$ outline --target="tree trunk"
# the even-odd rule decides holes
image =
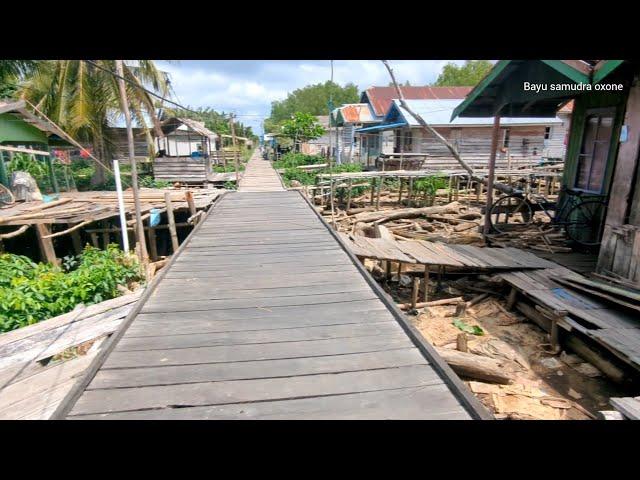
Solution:
[[[103,185],[106,181],[106,170],[102,164],[94,161],[94,173],[91,179],[91,185],[94,186]],[[93,148],[96,156],[104,165],[106,158],[105,160],[105,155],[104,140],[100,137],[96,137],[93,143]]]

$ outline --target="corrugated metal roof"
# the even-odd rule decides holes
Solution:
[[[574,101],[575,100],[570,100],[572,101],[567,102],[564,106],[559,109],[558,113],[570,113],[573,111]]]
[[[441,87],[419,86],[402,86],[401,90],[405,99],[411,99],[415,100],[422,99],[464,99],[469,92],[474,88],[470,86],[466,87]],[[397,93],[395,87],[390,86],[384,87],[369,87],[365,92],[374,111],[377,116],[384,116],[387,112],[393,100],[397,98]]]
[[[408,107],[419,115],[431,126],[484,126],[493,124],[493,117],[480,117],[476,118],[462,117],[458,117],[452,121],[450,120],[453,110],[462,102],[461,98],[456,100],[407,100]],[[501,117],[500,122],[503,125],[540,125],[561,124],[562,120],[558,117],[554,118],[534,117]],[[398,100],[394,100],[395,105],[408,125],[413,126],[419,126],[418,122],[407,112],[401,107]],[[390,110],[385,121],[396,123],[397,120],[392,119],[394,111]]]
[[[370,108],[369,104],[363,103],[357,104],[346,104],[338,108],[345,123],[371,123],[377,121]]]

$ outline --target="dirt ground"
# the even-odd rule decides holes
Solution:
[[[513,380],[508,386],[463,379],[480,401],[499,419],[575,420],[594,419],[598,411],[611,409],[607,400],[613,396],[625,396],[629,394],[607,379],[599,370],[576,355],[564,351],[555,355],[550,352],[548,334],[521,314],[506,311],[504,297],[499,294],[490,296],[473,306],[467,308],[463,315],[455,317],[456,305],[433,306],[412,313],[407,311],[407,316],[429,342],[438,347],[457,349],[457,337],[464,332],[453,323],[457,318],[469,327],[480,327],[482,335],[466,333],[468,352],[499,360]],[[463,295],[466,301],[479,293],[466,291],[460,285],[474,284],[486,288],[491,287],[491,283],[471,275],[455,280],[443,280],[438,291],[434,281],[431,286],[430,301]],[[381,285],[399,303],[408,303],[411,295],[411,288],[402,286],[396,277],[389,282],[381,281]],[[500,292],[501,288],[495,283],[493,290]]]

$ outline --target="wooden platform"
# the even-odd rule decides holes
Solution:
[[[149,288],[136,315],[124,324],[104,357],[96,360],[82,386],[68,397],[56,418],[85,419],[454,419],[488,418],[487,412],[388,299],[356,259],[297,191],[243,192],[225,194],[191,236],[156,285]],[[260,166],[251,172],[250,180],[262,174]],[[259,188],[250,182],[245,188]]]

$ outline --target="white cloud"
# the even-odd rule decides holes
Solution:
[[[170,73],[173,87],[181,104],[198,107],[211,107],[216,110],[236,113],[242,122],[252,126],[255,132],[260,132],[262,119],[269,116],[271,101],[286,99],[287,93],[310,84],[328,81],[331,74],[330,60],[294,60],[256,61],[241,60],[237,61],[181,61],[177,63],[157,62],[161,69]],[[384,65],[378,60],[336,60],[334,64],[334,81],[340,84],[353,83],[361,90],[373,85],[387,85],[390,80]],[[403,83],[408,80],[411,84],[422,85],[434,82],[447,60],[390,61],[398,80]]]

